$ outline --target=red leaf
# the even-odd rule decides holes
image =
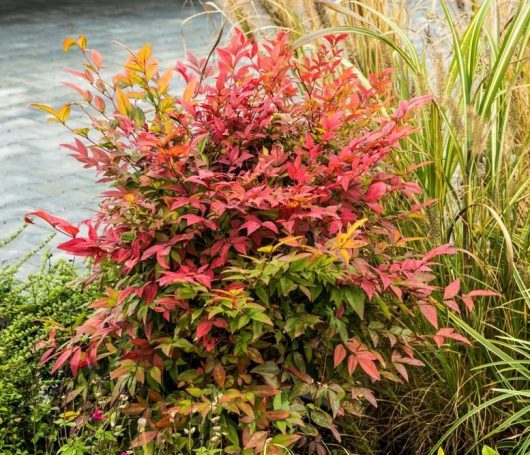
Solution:
[[[70,349],[65,351],[58,357],[51,370],[51,373],[54,374],[57,370],[61,368],[61,367],[68,359],[71,356],[72,352]]]
[[[34,224],[31,216],[36,216],[42,219],[47,222],[51,225],[56,229],[63,233],[72,237],[74,237],[79,233],[79,229],[74,226],[65,220],[61,218],[52,215],[44,211],[36,211],[30,212],[26,215],[24,219],[26,223]]]
[[[197,215],[191,214],[186,214],[188,215],[183,215],[179,218],[186,220],[186,221],[189,227],[190,226],[194,224],[202,223],[206,220],[204,218]]]
[[[342,344],[338,344],[335,348],[334,353],[334,366],[335,368],[340,365],[345,358],[346,356],[346,350]]]
[[[260,228],[260,223],[254,220],[250,220],[241,225],[240,230],[247,228],[247,235],[249,235],[251,234]]]
[[[43,364],[47,362],[55,351],[56,348],[54,347],[50,347],[44,352],[39,361],[39,364],[43,365]]]
[[[197,339],[200,339],[210,332],[214,324],[214,321],[204,321],[200,323],[199,323],[196,331],[196,335]]]
[[[458,293],[460,289],[460,280],[457,278],[445,288],[443,298],[445,300],[449,300],[454,298]]]
[[[65,242],[58,245],[58,249],[60,249],[76,256],[84,257],[99,256],[103,252],[98,245],[96,241],[78,237]]]
[[[378,201],[386,192],[387,187],[385,183],[383,182],[376,182],[371,184],[367,191],[366,196],[366,203],[372,203]]]
[[[75,352],[74,353],[70,362],[70,366],[72,373],[73,376],[75,377],[77,374],[79,367],[81,356],[82,353],[80,348],[76,348]]]
[[[279,234],[279,231],[276,225],[271,221],[267,221],[263,223],[262,226],[267,228],[277,234]]]

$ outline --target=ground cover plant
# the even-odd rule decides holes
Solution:
[[[407,382],[412,369],[423,366],[415,353],[420,346],[441,346],[453,339],[467,345],[467,339],[446,325],[446,311],[469,311],[475,299],[494,292],[475,290],[462,295],[458,278],[443,288],[434,286],[436,258],[456,252],[448,243],[421,252],[397,227],[414,220],[431,201],[421,201],[419,186],[397,171],[387,158],[414,129],[406,122],[413,111],[430,102],[430,95],[397,101],[390,96],[391,70],[361,79],[353,68],[342,65],[345,36],[329,35],[316,50],[302,58],[294,53],[286,32],[258,44],[236,29],[226,46],[217,48],[213,57],[189,60],[161,73],[149,46],[130,54],[123,71],[109,82],[102,80],[103,56],[87,47],[86,37],[65,40],[65,50],[78,46],[85,59],[84,70],[70,72],[84,81],[88,88],[70,84],[85,101],[56,108],[34,104],[67,127],[71,106],[80,107],[90,121],[86,128],[73,129],[75,143],[66,145],[74,157],[95,170],[108,187],[96,216],[77,226],[40,210],[27,214],[29,223],[39,216],[69,238],[59,249],[90,259],[91,276],[106,292],[91,304],[91,312],[72,337],[49,340],[40,361],[51,363],[51,372],[68,371],[78,380],[69,393],[76,430],[97,422],[119,421],[127,429],[113,444],[123,450],[134,448],[149,453],[279,453],[292,450],[321,454],[334,444],[349,445],[340,423],[378,404],[373,384]],[[186,83],[182,95],[170,95],[170,80],[175,71]],[[426,321],[412,331],[402,321],[414,318]]]
[[[88,303],[95,297],[94,286],[84,288],[82,278],[74,265],[63,260],[51,263],[45,259],[40,270],[24,278],[17,275],[22,263],[37,252],[32,250],[19,264],[5,264],[0,269],[0,452],[5,455],[39,454],[56,453],[60,440],[67,440],[67,432],[59,425],[55,423],[63,414],[61,394],[67,389],[67,379],[51,375],[48,368],[39,364],[40,354],[36,345],[49,337],[49,330],[60,332],[74,326],[82,319]],[[21,230],[7,240],[0,241],[0,248],[20,234]]]
[[[362,75],[391,66],[397,68],[391,93],[405,99],[416,93],[432,93],[434,102],[409,120],[417,128],[390,157],[399,170],[411,169],[425,194],[438,202],[427,208],[427,218],[402,227],[405,235],[421,238],[419,249],[427,249],[450,239],[458,250],[457,254],[442,258],[445,266],[438,271],[446,282],[458,277],[464,290],[480,285],[501,291],[505,300],[486,299],[478,305],[470,318],[452,318],[477,343],[464,357],[458,350],[439,350],[421,358],[427,365],[422,374],[413,376],[408,393],[403,388],[379,390],[386,398],[370,428],[375,439],[388,441],[392,450],[408,450],[413,453],[434,453],[441,437],[446,453],[480,453],[480,442],[485,438],[490,445],[508,453],[526,453],[530,442],[527,436],[528,409],[522,397],[530,388],[524,362],[527,356],[528,330],[530,231],[528,171],[529,139],[528,109],[530,4],[526,2],[431,2],[434,7],[426,16],[411,22],[421,4],[412,2],[383,1],[327,0],[280,2],[263,0],[243,2],[227,2],[226,16],[243,26],[248,33],[259,36],[276,27],[291,30],[304,43],[310,43],[324,33],[348,33],[347,64],[352,64]]]

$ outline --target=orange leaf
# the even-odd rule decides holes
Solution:
[[[286,419],[290,416],[290,412],[289,411],[279,410],[267,411],[266,414],[267,419],[271,421],[274,421]]]
[[[258,431],[253,434],[252,435],[245,445],[245,448],[255,448],[257,453],[261,453],[263,450],[268,434],[266,431]]]
[[[123,365],[112,371],[110,377],[112,379],[116,379],[120,377],[128,374],[131,370],[131,365]]]
[[[136,55],[136,57],[137,63],[143,67],[151,55],[152,53],[152,49],[150,44],[148,42]]]
[[[194,78],[189,82],[184,90],[182,98],[185,102],[190,102],[193,97],[195,93],[196,88],[198,84],[198,81]]]
[[[145,406],[138,403],[131,403],[126,409],[122,411],[124,414],[129,415],[140,415],[146,408]]]
[[[173,76],[173,70],[174,69],[170,68],[164,72],[162,76],[158,79],[157,84],[160,92],[162,93],[166,92],[170,82]]]
[[[221,364],[217,364],[214,368],[213,373],[213,377],[215,381],[220,387],[224,387],[225,382],[226,378],[226,372],[224,368]]]
[[[132,441],[131,446],[133,448],[141,447],[146,445],[150,442],[157,436],[158,432],[159,431],[145,431],[147,432],[143,432]]]

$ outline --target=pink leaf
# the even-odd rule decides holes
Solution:
[[[338,344],[335,348],[334,353],[334,368],[337,368],[342,362],[345,359],[346,355],[346,351],[343,345],[342,344]]]
[[[456,301],[454,300],[444,300],[444,304],[449,308],[455,312],[458,313],[460,313],[460,309]]]
[[[405,366],[399,363],[394,363],[394,367],[395,367],[397,372],[408,382],[409,378],[408,377],[408,373]]]
[[[423,303],[419,302],[421,303],[418,303],[419,308],[424,317],[436,328],[438,328],[437,313],[436,309],[434,305],[423,302]]]
[[[502,295],[494,291],[488,290],[473,290],[466,295],[469,297],[479,297],[496,296],[500,296]]]
[[[457,278],[445,288],[443,298],[445,300],[449,300],[454,298],[458,293],[460,289],[460,280]]]
[[[347,367],[348,365],[348,371],[351,376],[354,372],[356,368],[358,362],[356,356],[352,354],[348,358]]]
[[[375,362],[371,357],[365,356],[360,353],[358,356],[358,360],[359,364],[366,374],[367,373],[373,380],[379,381],[381,378]]]
[[[472,311],[474,307],[474,303],[472,298],[466,295],[464,295],[463,297],[462,295],[462,300],[465,305],[469,311]]]

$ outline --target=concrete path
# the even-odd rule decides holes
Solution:
[[[194,19],[183,26],[182,21],[201,10],[199,5],[181,0],[0,0],[0,241],[21,224],[25,212],[37,209],[44,209],[75,222],[85,219],[97,205],[97,194],[101,190],[94,182],[93,175],[72,158],[58,145],[72,140],[70,134],[60,125],[47,123],[45,113],[28,108],[28,104],[34,102],[49,104],[58,107],[67,101],[76,99],[76,93],[62,85],[60,81],[74,81],[73,77],[64,72],[65,67],[79,69],[81,64],[80,54],[74,51],[66,54],[62,51],[62,41],[67,36],[87,35],[90,48],[98,49],[102,53],[110,71],[116,71],[126,58],[126,52],[112,42],[117,40],[133,49],[138,49],[148,42],[152,43],[154,53],[164,68],[183,58],[188,50],[198,54],[206,54],[215,39],[215,31],[209,19],[204,16]],[[13,261],[41,243],[50,231],[44,228],[40,226],[31,226],[14,242],[0,250],[0,264]],[[39,259],[33,259],[28,268],[33,268]]]

